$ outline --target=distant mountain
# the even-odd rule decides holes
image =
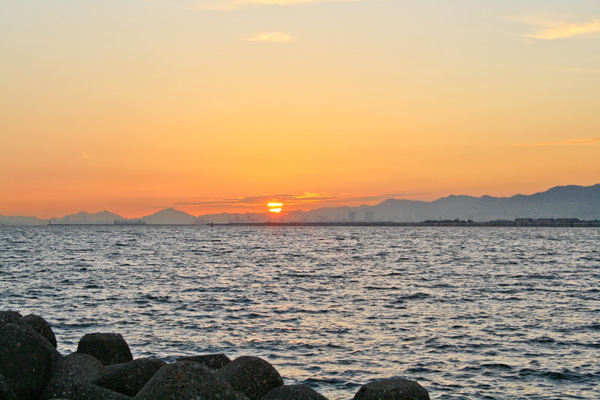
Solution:
[[[198,221],[198,218],[190,214],[170,208],[158,212],[148,216],[140,218],[148,224],[166,225],[193,224]]]
[[[53,224],[113,224],[115,220],[125,220],[125,218],[113,213],[106,211],[101,211],[103,212],[93,213],[81,212],[76,214],[68,215],[61,218],[51,218],[50,221]]]
[[[488,196],[477,197],[467,196],[448,196],[431,202],[396,199],[390,199],[374,206],[323,208],[307,212],[289,212],[288,221],[346,221],[351,220],[366,221],[421,222],[427,220],[452,219],[469,219],[480,222],[502,219],[512,220],[516,218],[578,218],[584,220],[600,220],[600,184],[591,186],[585,187],[572,185],[552,188],[544,192],[528,195],[518,195],[506,198],[500,198]]]
[[[421,222],[427,220],[452,220],[457,219],[481,222],[496,220],[513,220],[517,218],[578,218],[582,220],[600,220],[600,183],[592,186],[561,186],[531,195],[517,195],[510,197],[473,196],[453,195],[429,202],[400,199],[389,199],[375,206],[364,205],[356,207],[329,207],[306,211],[291,211],[277,219],[282,221],[317,222],[377,221],[404,222]],[[267,213],[234,214],[227,213],[196,216],[170,208],[142,218],[147,224],[164,225],[219,223],[238,222],[264,222],[273,220],[274,216]],[[119,215],[105,211],[91,214],[83,212],[49,220],[54,224],[113,224],[115,220],[127,220]],[[11,225],[45,225],[49,221],[32,217],[12,217],[0,216],[0,224]]]
[[[0,225],[44,225],[48,223],[48,220],[41,219],[34,217],[12,216],[4,216],[0,215]]]

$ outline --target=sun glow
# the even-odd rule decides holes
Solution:
[[[282,211],[283,203],[277,202],[270,202],[269,204],[268,202],[269,211],[272,213],[279,213]]]

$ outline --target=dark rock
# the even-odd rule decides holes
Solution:
[[[290,385],[280,386],[272,390],[266,395],[261,399],[266,400],[327,400],[326,398],[308,386],[300,384],[301,385]]]
[[[20,313],[15,311],[0,311],[0,324],[11,323],[18,323],[21,321],[22,317]]]
[[[104,373],[105,367],[101,362],[91,355],[82,353],[72,353],[54,364],[52,369],[50,378],[43,391],[40,397],[43,400],[64,396],[72,392],[71,387],[77,382],[85,382],[89,383],[101,377]]]
[[[131,397],[100,387],[85,381],[68,380],[62,381],[55,388],[56,392],[54,396],[50,398],[41,398],[44,399],[53,399],[53,400],[61,398],[72,400],[131,400]]]
[[[52,344],[54,348],[57,348],[57,342],[54,334],[50,326],[46,320],[42,316],[31,314],[23,317],[23,321],[29,325],[37,332],[46,339]]]
[[[61,358],[60,354],[52,347],[50,343],[26,324],[0,324],[0,374],[4,376],[19,399],[24,400],[36,400],[49,378],[53,364]]]
[[[5,400],[18,400],[18,399],[15,393],[10,385],[8,381],[4,376],[0,375],[0,399]]]
[[[110,365],[128,362],[134,360],[128,345],[121,334],[113,333],[93,333],[91,334],[86,334],[79,342],[77,352],[89,354],[95,357],[105,365]]]
[[[75,352],[64,357],[54,365],[51,376],[51,380],[73,380],[91,382],[100,378],[105,374],[105,366],[97,359],[91,355],[88,354]]]
[[[246,398],[235,391],[226,381],[219,377],[215,371],[199,363],[184,361],[164,365],[141,390],[134,399],[144,400],[241,400]]]
[[[243,356],[236,359],[218,370],[218,374],[231,384],[236,391],[244,393],[250,400],[258,400],[276,387],[283,385],[283,381],[280,375],[274,367],[269,363],[261,358],[249,356]]]
[[[416,382],[411,380],[400,378],[391,378],[369,383],[362,386],[356,394],[353,400],[431,400],[426,389]]]
[[[163,360],[146,358],[144,359],[139,359],[126,363],[113,365],[107,373],[100,378],[92,382],[97,385],[129,396],[135,396],[160,368],[166,364]]]
[[[224,354],[208,354],[206,355],[201,355],[181,357],[176,360],[179,361],[191,361],[200,363],[212,369],[218,370],[232,361]]]

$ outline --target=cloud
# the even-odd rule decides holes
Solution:
[[[373,195],[350,194],[314,193],[308,192],[300,194],[283,194],[267,195],[222,199],[209,199],[190,202],[180,202],[175,204],[185,206],[200,206],[208,208],[213,208],[225,209],[229,208],[254,210],[257,208],[266,208],[267,203],[274,201],[282,202],[287,209],[311,209],[328,206],[330,207],[339,206],[355,206],[370,203],[378,203],[391,198],[423,195],[423,193],[412,193]]]
[[[258,33],[250,37],[244,38],[245,41],[256,42],[261,42],[284,43],[290,43],[298,40],[287,33],[279,31],[280,32],[268,32]]]
[[[569,23],[553,19],[530,17],[518,17],[513,19],[519,22],[522,22],[537,27],[537,31],[533,33],[522,35],[523,36],[535,39],[546,40],[552,40],[566,38],[576,36],[600,33],[600,19],[596,18],[586,23]]]
[[[576,145],[592,145],[600,143],[600,138],[589,138],[587,139],[579,139],[571,140],[560,142],[541,142],[537,143],[519,144],[516,146],[553,146]]]

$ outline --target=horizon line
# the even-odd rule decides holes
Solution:
[[[85,214],[92,215],[104,213],[108,213],[113,214],[124,220],[141,220],[167,210],[172,210],[183,213],[193,217],[198,218],[205,216],[220,215],[242,215],[247,214],[266,215],[270,215],[268,208],[263,211],[233,212],[222,211],[224,212],[207,213],[196,215],[178,209],[173,206],[169,206],[147,215],[141,217],[127,218],[106,209],[96,212],[80,211],[70,214],[66,214],[61,217],[40,218],[40,217],[25,215],[6,215],[0,214],[1,217],[18,218],[33,218],[45,221],[50,221],[54,219],[59,219],[80,214]],[[367,207],[373,207],[390,200],[402,200],[414,202],[432,203],[445,198],[454,197],[470,197],[480,199],[486,197],[505,199],[517,196],[531,196],[537,194],[546,192],[552,189],[573,186],[587,188],[600,185],[600,183],[596,183],[588,186],[571,184],[554,186],[542,191],[536,192],[529,195],[525,195],[518,193],[510,196],[498,197],[487,195],[476,196],[466,195],[455,195],[453,194],[441,197],[434,200],[418,200],[390,197],[375,204],[371,205],[366,203],[354,206],[350,205],[324,205],[320,207],[308,210],[297,209],[285,210],[285,213],[300,212],[309,212],[327,208],[339,208],[346,207],[350,208]],[[175,203],[175,205],[185,205],[185,203]]]

